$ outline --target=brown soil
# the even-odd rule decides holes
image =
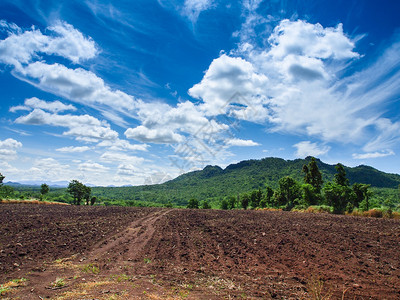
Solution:
[[[280,299],[356,299],[400,299],[400,221],[320,214],[256,211],[183,210],[174,209],[54,206],[17,204],[0,204],[0,270],[1,298],[17,299],[163,299],[167,298],[212,299],[236,298],[265,299],[275,298]]]

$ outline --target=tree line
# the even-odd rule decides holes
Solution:
[[[278,188],[274,190],[269,186],[264,189],[260,188],[251,192],[239,194],[235,196],[228,196],[220,202],[220,209],[230,209],[241,208],[245,209],[252,208],[280,208],[284,210],[291,210],[294,208],[306,208],[312,206],[317,206],[326,205],[333,208],[333,212],[338,214],[352,211],[357,208],[363,203],[365,209],[369,210],[369,200],[372,195],[369,184],[354,183],[351,187],[344,167],[340,162],[335,166],[336,172],[333,180],[324,184],[321,173],[317,165],[316,159],[312,157],[309,163],[303,166],[302,171],[304,174],[303,181],[301,184],[290,176],[285,176],[278,181]],[[187,208],[211,208],[206,200],[202,203],[193,198],[188,201]]]
[[[81,205],[83,199],[86,205],[94,205],[97,199],[94,195],[93,197],[91,188],[85,185],[77,180],[71,180],[66,190],[73,198],[72,204],[77,205]],[[13,187],[5,185],[3,185],[3,181],[6,177],[0,173],[0,198],[9,198],[15,195]],[[47,200],[46,196],[50,191],[50,187],[44,182],[40,187],[40,192],[39,199],[43,201],[43,200]],[[26,197],[22,196],[19,198],[23,199]]]

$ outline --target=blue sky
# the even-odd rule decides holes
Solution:
[[[288,159],[302,158],[311,155],[331,164],[341,162],[350,166],[366,164],[387,172],[400,173],[400,127],[400,5],[398,1],[263,1],[259,0],[225,1],[210,0],[154,1],[35,1],[1,0],[0,5],[0,171],[8,181],[31,182],[49,182],[77,180],[96,185],[133,185],[161,182],[188,171],[200,169],[209,164],[224,166],[246,159],[256,159],[273,156]]]

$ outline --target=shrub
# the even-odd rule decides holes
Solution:
[[[187,208],[192,209],[198,209],[199,207],[199,201],[195,198],[191,198],[188,203]]]
[[[383,212],[380,210],[376,209],[372,209],[366,212],[365,211],[365,215],[368,217],[381,218],[383,217]]]
[[[321,205],[319,206],[311,206],[307,208],[306,212],[313,213],[331,213],[333,212],[333,208],[331,206]]]

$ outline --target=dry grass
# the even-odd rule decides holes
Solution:
[[[280,209],[276,208],[258,208],[255,210],[270,211],[282,211],[282,209],[278,208]]]
[[[79,284],[79,285],[72,290],[66,292],[54,299],[58,300],[79,299],[83,299],[91,295],[92,292],[98,290],[100,287],[105,286],[112,286],[113,282],[109,281],[100,281],[96,282],[87,282]]]
[[[389,210],[373,209],[371,209],[367,211],[355,210],[354,211],[350,213],[346,213],[347,215],[364,217],[381,218],[400,219],[400,213],[398,212],[393,212]]]
[[[0,201],[0,203],[5,203],[5,204],[9,203],[16,204],[34,204],[51,205],[70,205],[70,204],[58,202],[38,201],[40,200],[35,199],[29,200],[11,199],[4,199]]]
[[[5,295],[13,292],[13,288],[16,288],[21,286],[25,286],[27,280],[24,278],[20,278],[22,279],[17,279],[11,280],[5,283],[0,285],[0,296],[5,296]]]

